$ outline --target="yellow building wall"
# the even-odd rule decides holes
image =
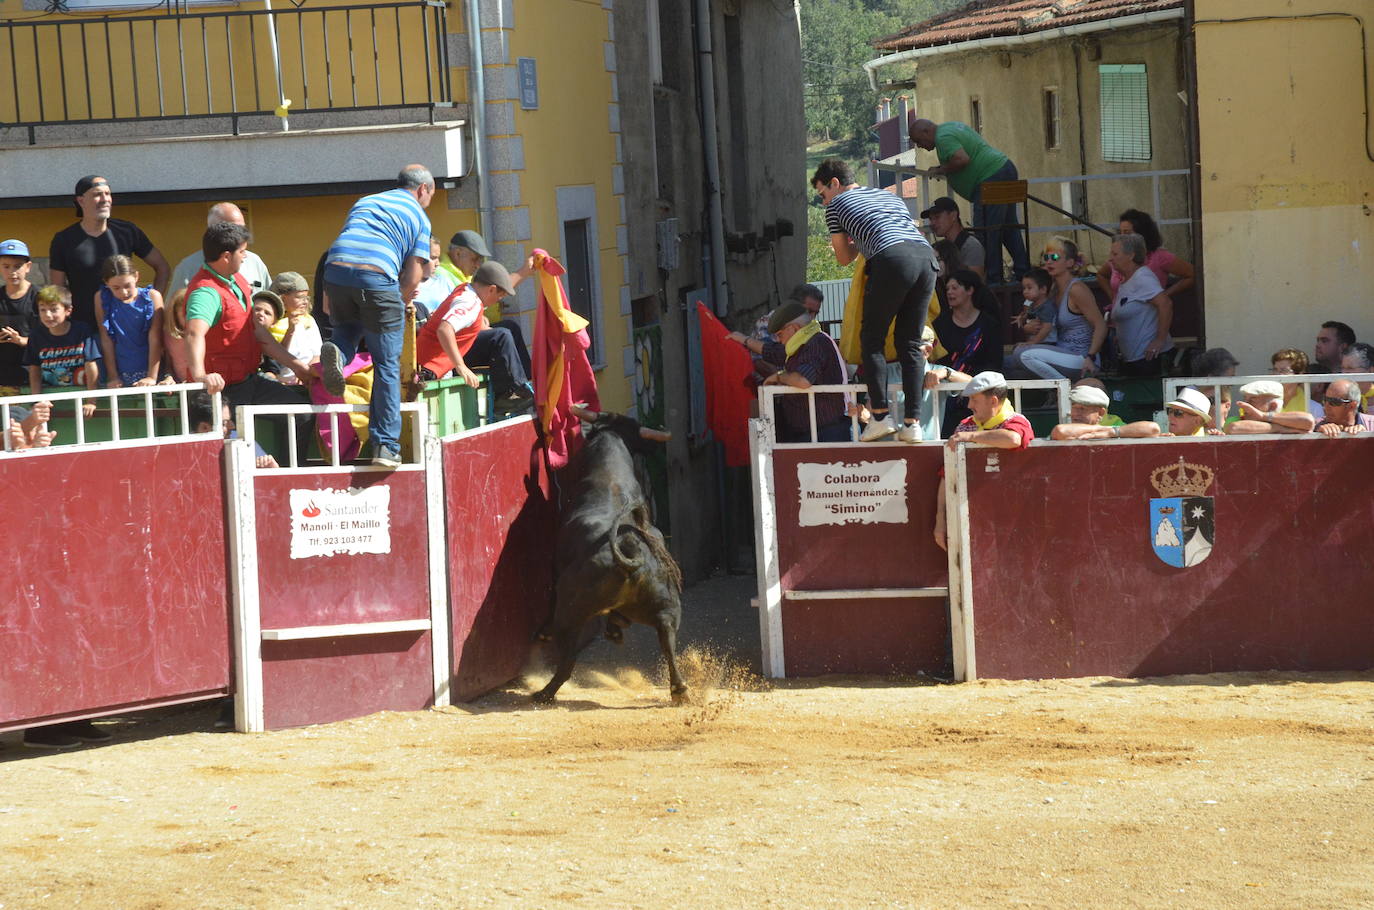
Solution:
[[[1207,340],[1210,345],[1227,347],[1240,358],[1243,373],[1264,373],[1272,352],[1288,345],[1310,350],[1320,323],[1331,318],[1349,323],[1363,341],[1374,338],[1374,163],[1368,155],[1374,142],[1364,87],[1371,78],[1361,58],[1361,24],[1352,18],[1278,19],[1239,23],[1210,21],[1255,16],[1290,17],[1322,12],[1341,12],[1365,18],[1363,41],[1370,41],[1369,0],[1196,0],[1196,28]]]
[[[605,365],[596,375],[602,406],[624,412],[633,402],[630,381],[624,376],[622,349],[630,342],[630,320],[620,315],[620,290],[626,274],[616,241],[621,209],[613,184],[613,167],[617,159],[615,139],[609,128],[612,76],[606,67],[604,44],[610,39],[608,11],[598,2],[565,2],[551,8],[541,3],[517,3],[515,28],[510,34],[510,58],[534,57],[538,66],[539,109],[527,112],[515,105],[515,130],[523,139],[525,169],[520,174],[522,203],[529,207],[532,247],[546,249],[557,258],[564,258],[556,198],[559,187],[593,185],[596,193],[596,234],[599,254],[601,334]]]
[[[507,30],[510,69],[520,56],[538,60],[540,109],[525,112],[513,101],[515,134],[523,139],[524,159],[518,203],[497,213],[528,206],[531,238],[525,243],[564,259],[556,199],[558,187],[591,185],[595,187],[602,347],[606,366],[596,374],[604,407],[625,410],[633,403],[630,382],[624,375],[622,351],[629,342],[630,323],[619,311],[625,271],[617,242],[621,202],[612,185],[617,146],[608,120],[613,88],[604,48],[610,37],[610,12],[590,0],[550,4],[517,2],[516,28]],[[132,70],[115,61],[115,93],[110,92],[102,29],[81,17],[66,16],[24,20],[71,22],[64,46],[80,48],[79,28],[87,28],[92,82],[88,112],[83,73],[73,70],[69,52],[67,88],[63,95],[53,36],[42,32],[37,63],[16,57],[19,85],[13,85],[10,66],[0,67],[0,122],[38,118],[38,72],[42,71],[45,118],[63,120],[62,102],[65,96],[69,119],[134,114]],[[228,198],[243,207],[254,236],[252,247],[274,272],[295,269],[312,281],[318,257],[334,239],[356,195],[247,200]],[[150,61],[160,58],[167,114],[208,111],[204,54],[185,58],[187,105],[181,104],[181,62],[174,54],[175,19],[157,22],[161,56],[153,57],[149,22],[136,27],[134,44],[141,50],[137,112],[146,116],[156,113],[156,83]],[[138,223],[173,265],[198,246],[210,202],[133,205],[121,203],[116,182],[114,216]],[[395,22],[386,17],[378,19],[380,88],[370,59],[357,58],[357,105],[414,100],[424,89],[425,57],[420,48],[407,61],[404,94],[395,73]],[[297,19],[283,15],[278,20],[278,42],[296,53],[283,53],[283,76],[295,108],[329,106],[323,95],[325,50],[317,11],[306,17],[305,43],[310,95],[293,86],[300,78]],[[70,207],[0,212],[0,236],[24,239],[37,257],[45,257],[51,236],[75,220]],[[223,111],[227,97],[227,36],[238,68],[252,57],[247,28],[237,20],[230,35],[212,22],[208,39],[211,82],[216,82],[214,111]],[[328,61],[335,72],[333,107],[355,103],[347,78],[347,47],[340,13],[330,13]],[[448,209],[442,192],[428,210],[436,236],[444,240],[458,230],[482,228],[475,208]],[[275,76],[262,29],[258,29],[258,73],[262,93],[275,91]],[[450,73],[455,102],[468,101],[466,70],[456,67]],[[448,11],[448,29],[462,42],[466,21],[461,3]],[[254,107],[251,82],[239,78],[233,89],[241,107]],[[20,0],[0,0],[0,20],[26,17]],[[420,29],[413,10],[402,15],[402,33],[413,36]],[[200,27],[183,24],[184,42],[200,47]],[[99,148],[92,148],[90,172],[99,172]],[[218,11],[216,7],[195,7],[195,12]]]

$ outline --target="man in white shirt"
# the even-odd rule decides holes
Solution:
[[[248,251],[238,274],[244,278],[253,293],[270,288],[272,277],[263,260],[255,253]],[[197,250],[182,260],[175,268],[168,291],[169,297],[189,285],[191,279],[204,263],[204,256]],[[247,225],[240,207],[231,202],[219,202],[210,208],[207,218],[207,227],[226,222],[241,225]]]

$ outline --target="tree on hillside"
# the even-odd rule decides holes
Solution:
[[[868,42],[962,4],[963,0],[801,0],[801,28],[805,110],[810,138],[830,140],[864,138],[872,124],[878,95],[870,89],[862,64],[878,55]]]

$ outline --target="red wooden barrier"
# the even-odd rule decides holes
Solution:
[[[830,673],[889,673],[947,675],[950,669],[949,621],[945,598],[947,567],[945,553],[934,544],[931,533],[942,452],[940,446],[874,445],[861,447],[849,445],[773,449],[772,453],[772,493],[776,511],[776,561],[781,602],[778,611],[783,666],[770,668],[774,675],[803,676]],[[890,470],[873,466],[904,462],[905,508],[872,522],[873,514],[844,512],[848,508],[868,509],[860,488],[877,486],[860,479]],[[803,496],[812,496],[809,518],[802,522]],[[881,596],[883,589],[906,592],[900,596]],[[764,638],[768,638],[770,617],[764,613]],[[848,523],[809,523],[818,519]]]
[[[453,655],[452,699],[468,701],[509,681],[518,674],[528,657],[535,633],[551,613],[553,550],[557,517],[531,419],[508,421],[443,442],[450,615]]]
[[[1163,441],[1158,443],[1046,446],[997,456],[997,471],[987,471],[991,449],[966,452],[976,675],[993,678],[1037,678],[1106,675],[1125,677],[1249,670],[1353,670],[1374,667],[1374,623],[1369,620],[1374,593],[1374,500],[1370,497],[1374,438]],[[1192,481],[1212,479],[1206,490],[1189,491],[1188,521],[1205,523],[1209,509],[1215,530],[1210,553],[1190,567],[1177,568],[1155,555],[1151,500],[1163,498],[1152,482],[1153,471],[1164,466],[1176,474],[1180,458],[1207,471],[1188,470]]]
[[[212,697],[228,691],[230,674],[221,441],[211,440],[0,456],[0,501],[7,503],[6,566],[0,588],[0,730]]]
[[[415,710],[433,704],[435,689],[429,577],[429,529],[426,472],[419,466],[394,471],[293,469],[290,473],[251,474],[254,518],[251,537],[256,553],[256,571],[242,582],[256,602],[261,649],[244,651],[249,692],[258,682],[253,675],[260,666],[260,693],[249,696],[249,714],[260,703],[262,729],[272,729],[333,721],[386,710]],[[293,555],[293,535],[300,546],[301,519],[321,510],[309,491],[387,491],[386,508],[357,518],[362,525],[385,519],[390,540],[383,552],[338,552],[325,555]],[[245,638],[254,635],[250,622],[243,625]],[[345,535],[354,518],[342,522]],[[251,718],[245,725],[251,730],[258,726]],[[319,496],[319,502],[342,502]],[[398,622],[412,628],[394,629]]]

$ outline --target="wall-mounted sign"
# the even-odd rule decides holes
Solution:
[[[535,110],[539,108],[539,102],[536,59],[528,57],[518,57],[517,64],[520,103],[522,110]]]
[[[386,554],[391,552],[389,503],[390,487],[380,485],[364,488],[350,488],[345,490],[319,489],[293,489],[288,492],[292,524],[290,558],[296,559],[343,554]]]
[[[877,462],[798,464],[799,507],[799,525],[806,526],[858,523],[883,523],[904,524],[908,522],[907,492],[907,460]]]

